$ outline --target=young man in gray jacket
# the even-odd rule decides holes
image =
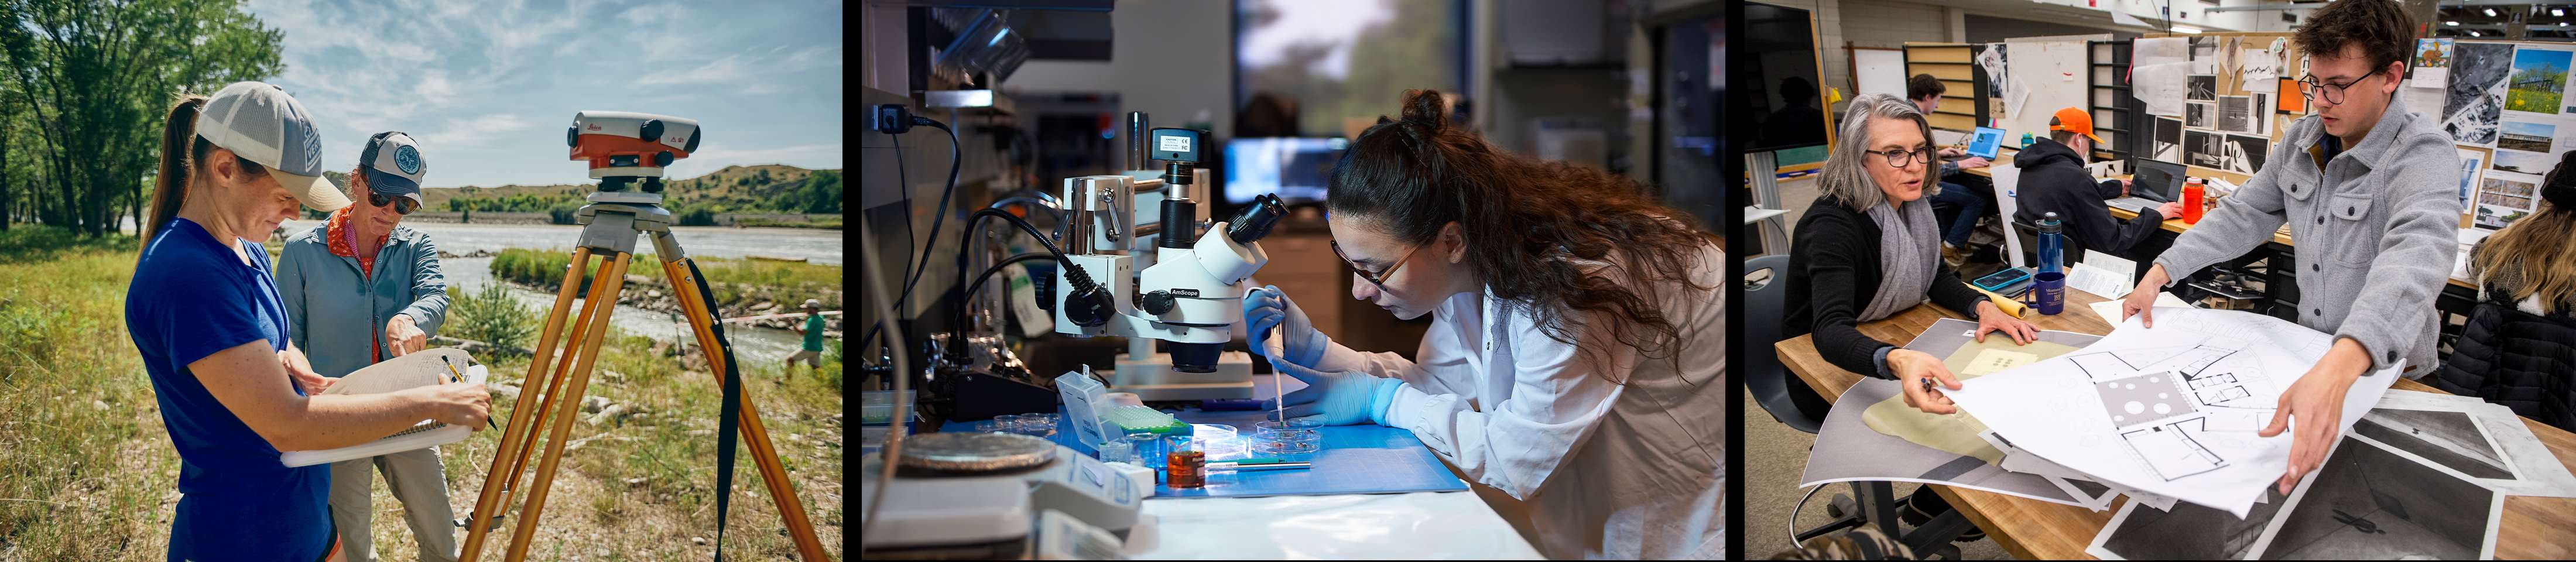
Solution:
[[[2136,313],[2152,326],[2151,304],[2158,290],[2191,273],[2258,247],[2286,222],[2294,240],[2300,324],[2335,336],[2330,352],[2282,394],[2277,413],[2260,436],[2279,435],[2297,418],[2289,469],[2277,485],[2285,493],[2320,464],[2339,435],[2341,401],[2358,376],[2403,360],[2408,379],[2436,369],[2439,316],[2431,304],[2445,283],[2456,249],[2458,160],[2451,139],[2429,118],[2410,116],[2398,92],[2417,27],[2394,0],[2342,0],[2317,10],[2292,38],[2310,64],[2299,86],[2316,113],[2293,122],[2265,160],[2266,166],[2164,252],[2123,302],[2123,318]]]
[[[420,207],[420,180],[426,169],[416,142],[404,132],[385,132],[371,137],[348,181],[352,205],[332,214],[324,225],[292,236],[285,243],[275,274],[290,323],[290,340],[306,352],[314,372],[335,379],[386,359],[422,350],[444,319],[449,300],[437,250],[426,234],[399,225],[402,217]],[[370,528],[373,473],[381,470],[404,512],[418,543],[420,561],[455,561],[459,555],[443,467],[434,447],[332,464],[328,504],[348,560],[362,562],[373,559]]]

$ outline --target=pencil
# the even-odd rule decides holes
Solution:
[[[454,377],[451,382],[462,382],[462,374],[453,365],[451,361],[445,356],[441,356],[440,359]],[[487,417],[487,426],[493,429],[497,430],[497,424],[493,422]]]

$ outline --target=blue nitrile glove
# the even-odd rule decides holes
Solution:
[[[1322,372],[1274,359],[1270,362],[1274,368],[1307,384],[1304,388],[1285,395],[1286,415],[1292,418],[1312,417],[1324,425],[1350,425],[1368,423],[1386,425],[1387,411],[1396,392],[1404,383],[1399,379],[1375,377],[1359,371]],[[1265,401],[1264,408],[1277,408],[1277,402]]]
[[[1308,316],[1289,299],[1274,284],[1249,290],[1243,300],[1243,313],[1247,328],[1247,339],[1253,353],[1269,356],[1265,348],[1274,326],[1283,332],[1279,345],[1285,349],[1279,354],[1290,363],[1309,368],[1320,367],[1320,362],[1331,341],[1314,327]]]

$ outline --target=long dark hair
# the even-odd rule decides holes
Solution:
[[[1715,289],[1692,282],[1689,275],[1703,244],[1723,248],[1723,240],[1697,226],[1688,214],[1649,199],[1643,186],[1599,169],[1525,157],[1500,150],[1475,133],[1447,123],[1438,91],[1410,90],[1400,119],[1383,118],[1357,137],[1331,175],[1326,207],[1334,216],[1365,217],[1386,227],[1400,242],[1429,243],[1451,222],[1458,223],[1466,243],[1466,262],[1495,298],[1528,308],[1548,337],[1569,344],[1576,343],[1566,311],[1580,310],[1601,321],[1591,323],[1650,358],[1678,358],[1679,328],[1657,305],[1668,296],[1655,293],[1676,283],[1701,291]],[[1595,271],[1576,260],[1612,265]]]
[[[209,99],[202,95],[188,94],[181,97],[168,111],[160,144],[160,159],[146,221],[138,225],[141,243],[148,247],[158,227],[172,219],[185,200],[196,168],[216,146],[194,132],[195,120]],[[236,157],[236,161],[245,174],[255,178],[266,173],[262,166],[252,160]]]

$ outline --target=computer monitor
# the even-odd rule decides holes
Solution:
[[[1323,201],[1331,171],[1349,144],[1344,138],[1271,137],[1232,139],[1226,147],[1224,199],[1231,204],[1246,204],[1259,194],[1274,194],[1287,203],[1318,202]]]
[[[1992,160],[1996,158],[2004,132],[2000,129],[1987,127],[1979,127],[1975,130],[1965,151],[1968,155]]]
[[[2171,202],[2179,199],[2179,188],[2186,174],[2184,165],[2141,158],[2132,160],[2133,177],[2131,184],[2131,192],[2133,196],[2161,202]]]

